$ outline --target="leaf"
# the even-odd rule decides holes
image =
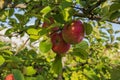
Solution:
[[[14,9],[10,9],[9,12],[9,17],[11,17],[13,15],[14,11]]]
[[[15,15],[19,21],[19,22],[23,22],[24,20],[24,19],[23,15],[19,14],[15,14]]]
[[[12,72],[14,76],[15,80],[25,80],[23,75],[20,70],[14,69],[13,68]]]
[[[94,70],[90,69],[86,70],[88,69],[84,69],[84,70],[83,74],[90,80],[100,80],[96,73],[95,74]]]
[[[73,4],[70,2],[66,1],[62,1],[61,6],[60,4],[61,9],[64,9],[71,6]]]
[[[36,80],[36,78],[34,77],[25,77],[25,80]]]
[[[14,30],[12,28],[8,29],[5,33],[5,35],[10,36],[10,35]]]
[[[18,63],[22,62],[21,61],[20,58],[19,58],[16,56],[10,56],[10,58],[13,62]]]
[[[73,55],[78,56],[83,59],[87,59],[88,56],[88,52],[85,50],[81,48],[77,48],[73,49]]]
[[[5,45],[5,43],[0,41],[0,47],[6,46]]]
[[[117,37],[116,40],[120,41],[120,37]]]
[[[62,72],[62,60],[61,56],[57,55],[54,61],[52,67],[52,71],[53,69],[54,73],[59,74]]]
[[[110,15],[110,19],[112,20],[120,17],[120,12],[117,11],[115,12]]]
[[[31,66],[29,66],[25,68],[24,71],[26,75],[32,75],[36,74],[37,71]]]
[[[1,14],[3,15],[0,15],[0,19],[1,21],[5,21],[7,17],[5,14]]]
[[[37,35],[38,35],[38,30],[34,28],[29,28],[27,31],[28,34]]]
[[[84,23],[84,27],[85,29],[86,35],[90,35],[92,33],[93,29],[92,25],[88,23]]]
[[[38,75],[36,78],[36,80],[45,80],[43,76],[42,75]]]
[[[3,56],[0,55],[0,66],[5,62],[5,58],[4,60]]]
[[[83,41],[78,44],[76,44],[73,50],[73,55],[78,56],[83,59],[86,59],[88,56],[88,52],[85,50],[88,49],[89,45],[88,47],[88,42],[87,41]]]
[[[75,45],[75,48],[81,48],[85,50],[86,49],[88,49],[88,42],[87,41],[84,41],[80,42],[80,43]]]
[[[47,34],[49,32],[46,28],[41,30],[39,32],[40,37],[41,36]]]
[[[51,11],[51,7],[49,6],[47,6],[40,11],[40,12],[44,14],[46,14]]]
[[[13,53],[9,50],[5,50],[2,52],[9,54],[9,55],[13,55]]]
[[[110,11],[108,12],[111,12],[112,14],[112,12],[120,10],[120,3],[115,3],[110,6]]]
[[[53,15],[54,19],[58,22],[61,23],[65,23],[63,14],[60,13],[58,14]]]
[[[34,40],[38,40],[40,37],[41,36],[35,35],[30,35],[30,39]]]
[[[111,75],[111,80],[119,80],[120,78],[120,74],[119,76],[120,72],[120,66],[117,66],[113,67],[113,68],[110,73]]]
[[[41,41],[39,45],[39,48],[41,52],[45,53],[49,51],[52,47],[52,45],[50,41],[51,40],[47,40],[45,41]]]
[[[79,5],[80,1],[81,0],[76,0],[76,4],[77,2]]]

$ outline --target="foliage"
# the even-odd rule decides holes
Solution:
[[[4,80],[5,76],[9,74],[9,73],[13,73],[16,80],[72,80],[119,80],[120,76],[114,74],[119,74],[120,66],[119,68],[120,62],[120,38],[119,33],[120,35],[120,30],[114,30],[112,24],[117,24],[120,26],[119,16],[120,18],[120,1],[118,0],[62,0],[11,0],[7,1],[3,0],[0,0],[0,30],[7,29],[4,35],[0,35],[11,39],[14,37],[19,37],[21,38],[28,34],[28,39],[24,42],[18,47],[12,47],[15,46],[13,43],[6,42],[2,40],[0,42],[0,80]],[[71,45],[70,49],[66,55],[59,56],[50,49],[52,45],[50,39],[49,34],[52,28],[57,26],[61,29],[63,29],[64,25],[69,24],[73,19],[77,19],[82,21],[84,25],[85,31],[85,36],[83,41],[75,45]],[[53,17],[55,22],[46,28],[42,28],[43,22],[47,20],[49,23],[49,17]],[[35,48],[34,45],[39,45]]]

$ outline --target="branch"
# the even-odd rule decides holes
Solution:
[[[90,14],[92,11],[93,10],[97,7],[101,5],[100,4],[108,0],[98,0],[98,1],[95,5],[91,6],[87,9]]]
[[[29,40],[29,37],[22,45],[19,49],[18,47],[18,49],[14,55],[18,55],[16,54],[23,49]]]
[[[87,18],[93,20],[99,21],[102,20],[102,17],[94,15],[92,16],[81,13],[77,14],[74,14],[74,16],[78,17],[82,17]],[[120,24],[120,21],[118,20],[111,20],[113,21],[109,20],[105,20],[112,23]]]

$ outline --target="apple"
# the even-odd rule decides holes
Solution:
[[[12,74],[8,74],[5,78],[5,80],[15,80],[14,77],[14,75]]]
[[[53,32],[55,33],[51,34],[51,39],[52,45],[52,49],[55,53],[60,54],[64,54],[69,50],[70,46],[71,45],[67,43],[63,40],[62,33],[60,32]]]
[[[63,38],[67,43],[72,44],[76,44],[82,41],[84,37],[84,27],[81,21],[77,20],[73,20],[75,21],[71,21],[73,22],[68,25],[65,25],[62,31],[62,34]]]
[[[51,17],[47,19],[50,19],[47,21],[46,19],[44,22],[42,26],[44,28],[46,28],[55,23],[54,20],[55,19]],[[51,30],[52,32],[60,30],[58,29],[60,28],[56,26],[56,27],[51,28]]]
[[[43,28],[47,28],[49,26],[54,23],[54,19],[51,17],[50,16],[49,20],[45,20],[42,26]]]

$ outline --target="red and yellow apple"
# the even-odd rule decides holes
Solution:
[[[76,44],[82,41],[84,37],[84,27],[81,21],[77,20],[74,20],[71,24],[67,25],[65,25],[62,31],[62,34],[63,38],[65,41],[66,42],[70,44]]]
[[[15,80],[14,77],[14,75],[12,74],[8,74],[5,78],[5,80]]]
[[[51,41],[53,45],[52,44],[52,49],[54,52],[58,54],[62,54],[66,53],[69,49],[70,48],[70,44],[66,43],[63,39],[62,34],[61,32],[53,32],[55,33],[51,34]]]

